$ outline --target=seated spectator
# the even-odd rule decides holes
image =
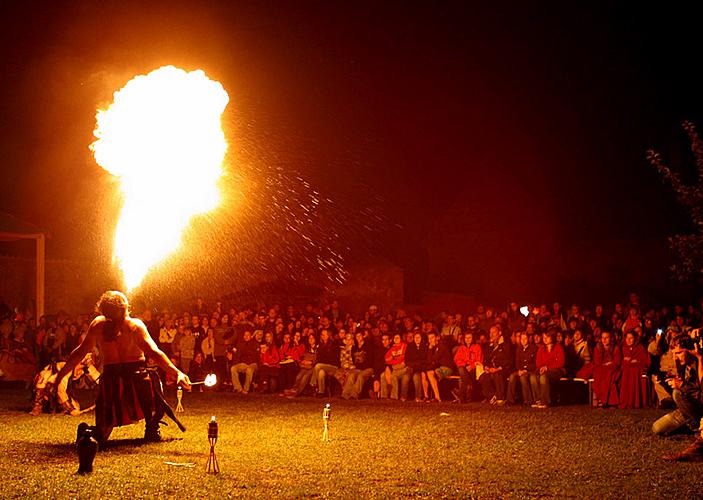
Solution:
[[[363,332],[357,331],[355,338],[356,342],[352,350],[353,359],[357,372],[355,376],[353,389],[349,394],[349,399],[359,399],[366,381],[374,375],[374,353],[373,344],[366,339]]]
[[[432,388],[435,401],[441,401],[441,397],[439,389],[439,383],[444,379],[452,375],[453,371],[453,361],[450,347],[441,341],[439,335],[431,332],[428,336],[429,345],[428,346],[428,369],[426,372],[429,384]]]
[[[509,404],[515,404],[517,400],[516,396],[518,383],[520,384],[522,391],[522,402],[526,405],[532,405],[535,400],[535,396],[539,394],[539,387],[537,383],[536,370],[536,359],[538,350],[537,346],[530,342],[530,337],[527,332],[521,332],[519,336],[520,344],[516,350],[515,355],[515,366],[516,370],[510,375],[508,383],[508,393],[507,400]]]
[[[483,365],[483,351],[480,345],[474,342],[474,336],[471,329],[464,334],[463,343],[457,350],[454,356],[454,362],[457,368],[460,379],[459,386],[456,395],[458,402],[463,403],[472,399],[471,395],[473,391],[473,387],[476,381],[476,373],[477,365]],[[437,390],[436,395],[439,401],[439,395]]]
[[[419,330],[409,335],[412,335],[412,343],[407,345],[405,356],[405,361],[407,369],[404,376],[405,380],[401,381],[402,384],[408,384],[411,378],[413,380],[415,401],[420,403],[423,399],[428,399],[428,384],[426,372],[428,368],[428,349],[426,344],[424,343],[422,334]]]
[[[318,349],[316,336],[310,332],[307,337],[307,343],[304,351],[300,359],[299,365],[299,369],[292,387],[290,389],[284,390],[283,395],[292,398],[299,396],[311,381],[314,367],[317,361],[317,353]]]
[[[403,401],[407,400],[408,387],[408,383],[402,384],[407,370],[405,363],[405,356],[407,345],[403,342],[400,334],[393,335],[393,343],[385,356],[386,366],[386,376],[381,379],[381,398],[401,399]]]
[[[231,374],[233,389],[235,393],[247,394],[250,390],[254,375],[258,369],[258,363],[260,359],[259,352],[259,344],[252,336],[251,330],[247,329],[233,350],[235,354],[235,363],[231,368]],[[245,373],[245,383],[242,388],[239,378],[239,373]]]
[[[582,330],[578,327],[574,332],[572,341],[565,350],[565,355],[566,363],[565,367],[567,376],[587,379],[591,377],[592,373],[591,358],[590,350],[586,341],[583,336]]]
[[[601,334],[601,338],[594,351],[593,374],[593,384],[592,386],[594,399],[593,404],[597,407],[613,407],[619,405],[619,399],[617,383],[620,374],[621,352],[612,340],[611,333],[604,330]]]
[[[340,349],[338,342],[331,338],[330,330],[324,329],[320,333],[320,340],[317,353],[317,362],[314,368],[312,379],[310,383],[317,388],[316,395],[321,396],[325,393],[326,385],[326,379],[327,375],[333,376],[339,367]]]
[[[353,334],[350,332],[348,333],[342,330],[343,338],[343,344],[340,350],[339,368],[335,371],[334,376],[342,388],[342,398],[346,399],[350,399],[354,391],[356,377],[358,370],[354,363],[353,349],[355,342]]]
[[[536,359],[537,372],[533,378],[537,382],[538,394],[538,401],[531,406],[538,408],[547,408],[551,403],[551,387],[558,382],[564,374],[565,357],[563,349],[561,345],[555,342],[555,333],[551,330],[543,334],[543,345],[539,348]]]
[[[377,399],[383,396],[381,389],[384,380],[390,387],[390,368],[386,363],[386,355],[391,347],[391,340],[389,334],[385,334],[380,336],[379,344],[374,346],[374,385],[372,390],[370,390],[369,395],[371,399]]]
[[[636,334],[632,331],[628,331],[625,335],[624,345],[621,348],[622,356],[619,401],[619,408],[623,409],[628,408],[641,408],[647,405],[647,379],[641,377],[647,373],[649,365],[649,356],[644,347],[637,340]]]
[[[494,324],[489,331],[489,337],[490,343],[484,353],[483,373],[479,375],[479,382],[482,388],[484,396],[490,404],[499,405],[505,404],[506,396],[506,382],[513,362],[508,348],[504,341],[500,327]]]
[[[207,371],[203,360],[203,356],[201,352],[198,352],[190,363],[188,375],[191,381],[198,382],[204,380],[207,374]],[[202,384],[197,387],[198,392],[203,392]]]
[[[264,337],[264,343],[260,345],[259,378],[259,384],[258,391],[263,394],[267,393],[276,392],[278,385],[278,379],[280,371],[280,359],[278,350],[273,340],[275,336],[273,332],[267,331]]]
[[[284,391],[292,387],[298,372],[300,360],[305,350],[305,345],[300,341],[302,333],[298,332],[293,333],[287,332],[283,336],[283,342],[279,350],[280,361],[279,390]]]

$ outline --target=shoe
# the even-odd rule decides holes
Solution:
[[[549,407],[549,405],[544,403],[539,403],[541,404],[536,405],[536,408],[541,409],[545,409]]]
[[[542,402],[536,401],[530,405],[532,409],[533,408],[539,408]]]
[[[144,441],[148,442],[160,442],[162,438],[161,437],[158,421],[155,426],[153,425],[148,425],[145,429]]]
[[[698,462],[703,461],[703,438],[699,437],[689,446],[680,452],[672,454],[663,455],[663,460],[685,462]]]
[[[451,393],[454,398],[455,401],[457,402],[461,402],[460,394],[458,389],[456,388],[455,388],[451,390]]]
[[[490,400],[489,402],[491,405],[495,405],[495,404],[497,400],[497,396],[494,395]]]
[[[506,401],[504,400],[496,400],[495,403],[496,406],[504,406],[506,403]]]

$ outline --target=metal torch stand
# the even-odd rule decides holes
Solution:
[[[182,404],[183,390],[179,387],[177,391],[177,405],[175,411],[177,413],[179,413],[184,412],[184,408]]]
[[[220,473],[219,465],[215,453],[215,447],[217,440],[217,423],[211,422],[209,426],[208,433],[208,438],[210,446],[210,451],[208,460],[207,465],[207,473],[216,474]]]

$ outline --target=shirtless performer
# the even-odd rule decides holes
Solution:
[[[187,375],[177,369],[153,341],[142,321],[129,316],[129,304],[125,295],[117,291],[108,291],[102,295],[97,305],[99,315],[92,322],[84,340],[70,355],[57,377],[57,385],[68,375],[83,358],[96,347],[100,353],[104,366],[100,379],[96,404],[95,426],[92,430],[92,435],[101,444],[108,440],[113,427],[128,425],[144,419],[146,424],[144,439],[150,441],[160,441],[159,423],[165,412],[185,432],[183,427],[164,398],[161,382],[156,369],[147,367],[146,356],[154,361],[159,367],[173,375],[179,385],[190,390],[190,381]],[[89,427],[82,423],[79,427],[79,440],[83,431]]]

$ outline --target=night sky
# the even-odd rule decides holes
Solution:
[[[110,228],[118,206],[110,177],[95,164],[90,153],[95,110],[132,77],[169,63],[190,70],[200,68],[225,86],[231,97],[225,120],[230,147],[227,191],[249,217],[224,231],[239,242],[227,248],[241,256],[260,254],[244,241],[274,239],[284,231],[274,215],[266,179],[274,177],[293,189],[298,178],[335,203],[330,217],[320,220],[320,233],[338,233],[350,265],[369,256],[402,265],[413,288],[445,290],[499,298],[493,287],[477,284],[495,275],[506,295],[540,296],[561,291],[573,266],[567,259],[553,260],[586,242],[597,251],[580,272],[588,275],[611,250],[614,239],[664,246],[666,236],[687,228],[685,215],[644,156],[651,146],[676,164],[691,166],[681,122],[688,118],[703,127],[703,73],[699,71],[702,50],[700,12],[681,6],[637,7],[538,2],[499,6],[469,2],[384,3],[288,2],[3,2],[0,53],[3,75],[0,103],[0,140],[3,158],[0,209],[50,230],[49,256],[101,260],[109,250]],[[459,259],[472,261],[484,275],[452,279],[433,271],[432,255],[443,255],[455,240]],[[642,265],[661,269],[635,284],[652,289],[668,274],[666,261],[653,257]],[[297,260],[285,258],[283,267],[274,263],[287,249],[269,254],[267,268],[282,276]],[[233,234],[244,224],[259,226],[259,233]],[[540,267],[540,272],[519,274],[525,266]]]

